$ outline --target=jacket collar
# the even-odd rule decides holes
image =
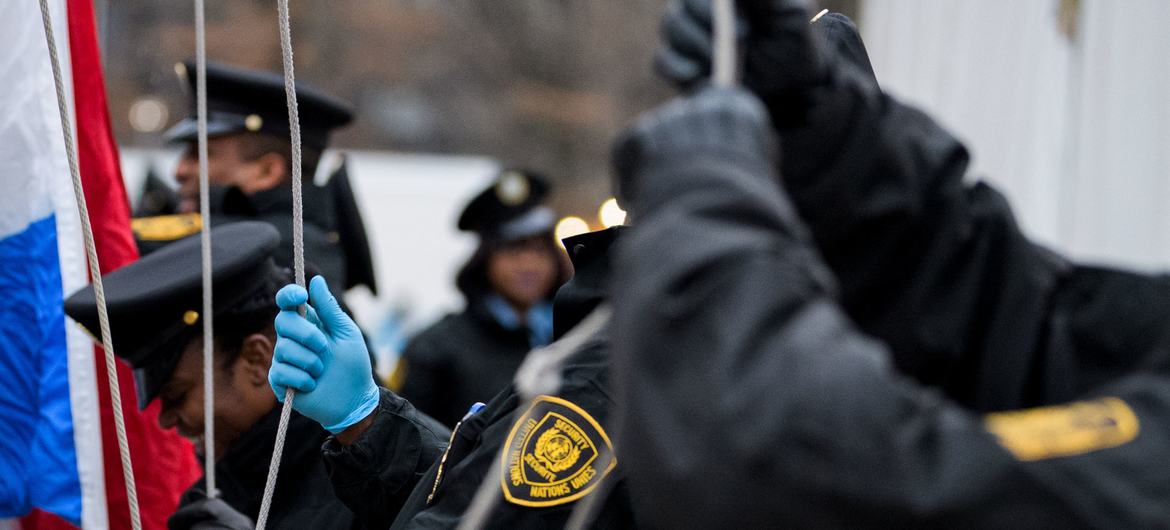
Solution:
[[[291,215],[293,205],[291,183],[286,182],[273,188],[261,191],[248,195],[236,187],[221,188],[213,194],[212,213],[249,218],[270,215]],[[328,198],[324,189],[307,181],[302,189],[304,221],[325,229],[332,229],[333,223],[328,206]]]
[[[608,298],[608,286],[610,274],[610,249],[626,227],[619,226],[567,238],[563,242],[574,267],[574,276],[557,291],[553,304],[553,340],[557,340],[578,323],[602,302]]]

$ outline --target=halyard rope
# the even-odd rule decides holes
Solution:
[[[116,433],[123,475],[126,487],[132,530],[141,530],[141,522],[135,483],[123,413],[116,359],[114,354],[102,278],[86,201],[79,169],[58,53],[48,4],[48,0],[40,0],[40,9],[49,52],[64,142],[83,234],[83,239],[97,306],[102,345],[104,352]]]
[[[713,38],[714,42],[713,63],[713,81],[715,86],[725,88],[735,86],[737,60],[735,26],[735,9],[733,0],[714,0],[713,7]]]
[[[278,13],[285,89],[289,116],[293,207],[293,240],[294,272],[295,282],[302,287],[306,286],[304,269],[303,246],[303,216],[301,150],[300,128],[295,86],[295,77],[289,17],[289,0],[278,0]],[[263,530],[266,525],[288,428],[295,393],[291,388],[286,390],[270,466],[257,523],[257,530]]]
[[[209,499],[217,497],[215,466],[214,391],[213,332],[213,303],[212,262],[207,139],[207,115],[205,27],[204,0],[195,0],[196,72],[197,142],[199,173],[201,228],[201,240],[203,324],[203,360],[205,485]]]

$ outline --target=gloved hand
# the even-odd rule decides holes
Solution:
[[[219,498],[211,499],[205,498],[182,507],[168,518],[167,524],[168,530],[250,530],[254,529],[254,523],[246,516],[236,511],[226,503]]]
[[[684,167],[698,160],[716,158],[732,164],[744,164],[772,172],[776,142],[766,110],[755,96],[741,88],[706,88],[693,96],[676,99],[645,114],[617,140],[613,154],[619,202],[629,208],[635,220],[647,202],[653,202],[662,190],[671,186],[671,175],[659,175],[660,169]]]
[[[373,380],[367,347],[359,328],[341,308],[322,277],[316,276],[310,282],[308,291],[294,283],[286,286],[276,294],[276,301],[281,310],[274,321],[277,339],[269,381],[278,399],[283,402],[286,388],[298,391],[292,407],[302,414],[317,421],[325,428],[335,434],[362,420],[376,408],[379,402],[379,391]],[[301,317],[296,308],[307,303],[306,315]]]
[[[809,99],[807,92],[823,83],[827,77],[828,67],[816,39],[810,35],[807,2],[802,0],[737,0],[737,31],[743,58],[743,84],[758,95],[768,106],[774,120],[792,121]],[[661,75],[684,90],[688,90],[700,84],[710,75],[713,51],[712,20],[712,0],[673,0],[662,20],[663,44],[656,56],[655,67]]]

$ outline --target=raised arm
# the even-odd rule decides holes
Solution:
[[[756,100],[743,92],[714,90],[674,103],[645,119],[621,143],[616,155],[636,224],[620,249],[615,287],[615,374],[621,407],[619,457],[627,472],[634,503],[653,527],[1030,527],[1139,526],[1167,519],[1170,478],[1142,468],[1142,461],[1170,456],[1170,443],[1164,429],[1170,396],[1166,379],[1134,378],[1109,390],[1117,397],[1057,410],[982,419],[896,373],[884,346],[859,332],[837,305],[831,280],[794,209],[777,185],[767,152],[770,141],[766,113]]]
[[[838,278],[841,305],[860,328],[888,343],[900,370],[976,410],[998,410],[1066,398],[1088,390],[1071,366],[1045,359],[1045,336],[1053,292],[1068,267],[1064,260],[1028,240],[1021,232],[1004,197],[985,185],[965,182],[969,155],[963,145],[926,115],[881,92],[859,34],[849,19],[833,12],[810,24],[802,2],[791,0],[743,0],[744,11],[745,85],[763,100],[782,140],[783,183],[799,215],[806,221],[824,261]],[[709,0],[677,0],[664,20],[665,44],[659,56],[659,70],[682,87],[692,86],[705,74],[709,55]],[[1071,383],[1045,387],[1049,379]]]

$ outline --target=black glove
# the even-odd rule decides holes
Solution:
[[[252,530],[255,526],[248,517],[236,511],[221,499],[213,499],[203,498],[179,509],[168,520],[167,525],[169,530]]]
[[[736,26],[743,57],[743,83],[764,101],[775,120],[782,125],[798,120],[809,100],[809,91],[827,81],[828,69],[819,44],[809,30],[809,14],[804,0],[739,0]],[[673,0],[662,22],[663,44],[656,56],[655,65],[661,75],[684,90],[688,90],[702,83],[710,74],[713,42],[711,0]]]
[[[774,134],[765,109],[757,98],[747,91],[737,88],[707,88],[690,97],[678,98],[644,114],[616,143],[613,155],[619,202],[629,210],[634,218],[650,203],[655,202],[660,190],[671,185],[672,172],[694,162],[714,159],[735,165],[748,165],[772,170],[776,148]]]

